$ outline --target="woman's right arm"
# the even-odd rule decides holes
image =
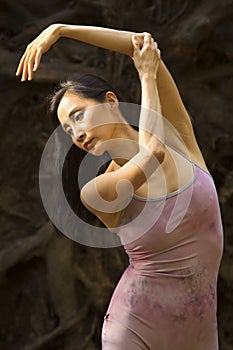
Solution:
[[[34,72],[38,69],[42,55],[49,50],[49,48],[59,40],[59,38],[64,37],[80,41],[99,47],[131,56],[133,55],[132,38],[133,32],[124,31],[100,27],[72,25],[64,24],[52,24],[47,28],[27,46],[26,50],[20,61],[16,74],[17,75],[22,75],[22,81],[28,80],[32,80]],[[138,34],[139,40],[143,41],[144,34]]]
[[[21,76],[21,81],[32,80],[34,72],[38,69],[42,55],[49,50],[49,48],[59,40],[59,38],[64,37],[84,42],[95,46],[125,54],[131,57],[133,56],[132,36],[136,33],[132,32],[92,26],[86,26],[63,24],[52,24],[47,28],[28,45],[19,63],[16,73],[16,75]],[[158,70],[157,81],[162,110],[162,115],[168,119],[177,129],[184,138],[189,142],[190,138],[189,132],[192,128],[188,114],[183,104],[174,80],[162,60]],[[137,36],[140,47],[142,47],[145,33],[137,33]]]
[[[199,153],[199,151],[193,131],[192,124],[175,82],[168,69],[161,58],[158,69],[157,76],[157,85],[161,108],[161,114],[173,125],[180,135],[190,153]],[[58,28],[60,37],[67,37],[109,50],[128,55],[129,57],[133,57],[134,49],[132,42],[132,38],[136,34],[138,42],[139,48],[142,48],[145,36],[149,33],[139,33],[92,26],[85,26],[60,24]]]
[[[34,72],[38,69],[40,62],[43,53],[47,52],[52,45],[61,37],[65,37],[77,40],[120,53],[128,55],[132,58],[133,54],[132,36],[136,33],[131,32],[92,26],[85,26],[61,24],[52,24],[47,28],[34,40],[28,45],[26,50],[21,59],[17,70],[16,75],[22,75],[21,81],[32,80]],[[202,164],[203,160],[201,153],[197,144],[190,119],[186,109],[183,103],[177,87],[174,80],[163,61],[161,60],[157,76],[157,83],[161,106],[162,114],[176,129],[182,138],[189,152],[190,158]],[[142,46],[145,33],[137,33],[140,47]]]

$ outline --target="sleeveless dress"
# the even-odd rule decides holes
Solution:
[[[130,264],[123,274],[113,294],[104,320],[102,332],[102,350],[218,350],[217,322],[216,318],[217,304],[216,294],[217,279],[223,248],[223,234],[220,209],[216,190],[212,176],[193,163],[193,177],[189,183],[178,190],[166,196],[154,199],[143,199],[135,195],[121,217],[118,234],[129,257]]]

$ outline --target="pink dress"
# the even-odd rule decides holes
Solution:
[[[112,296],[104,321],[102,332],[102,350],[109,350],[207,350],[218,350],[218,340],[216,314],[217,304],[216,295],[217,277],[223,249],[223,233],[218,198],[212,177],[193,163],[194,173],[192,181],[181,189],[165,197],[146,200],[135,196],[123,214],[120,222],[121,226],[118,233],[129,257],[130,264],[122,276]],[[131,240],[135,233],[137,239]],[[140,214],[144,208],[144,214]]]

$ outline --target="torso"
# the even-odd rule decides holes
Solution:
[[[169,349],[178,350],[195,349],[218,350],[216,314],[217,301],[216,282],[222,254],[223,238],[222,226],[217,194],[212,177],[194,164],[195,176],[190,185],[177,194],[164,199],[146,201],[134,197],[120,218],[118,234],[126,252],[129,257],[130,265],[122,277],[113,295],[108,311],[107,333],[108,337],[104,337],[105,345],[116,346],[126,349],[132,349],[132,344],[139,344],[142,349]],[[121,337],[114,337],[114,334],[121,334]]]
[[[207,167],[200,151],[192,155],[189,160],[185,158],[168,146],[166,148],[166,155],[164,161],[161,165],[149,179],[147,183],[145,182],[135,193],[137,196],[145,198],[154,198],[163,196],[178,190],[182,186],[189,182],[193,175],[193,170],[192,163],[197,165],[208,173],[209,173]],[[113,160],[108,167],[107,171],[115,171],[121,167]]]
[[[175,151],[177,147],[166,145],[165,150],[165,157],[163,162],[159,168],[154,173],[149,179],[148,181],[135,191],[135,195],[144,199],[151,198],[156,198],[168,195],[180,189],[192,180],[193,176],[193,164],[195,164],[209,174],[208,170],[194,135],[190,132],[190,141],[189,145],[185,144],[184,151]],[[114,213],[105,213],[103,217],[99,216],[100,220],[111,230],[116,227],[122,215],[122,210]],[[112,172],[117,170],[121,167],[113,160],[105,172]]]

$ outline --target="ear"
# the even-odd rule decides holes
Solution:
[[[119,103],[117,98],[113,91],[107,91],[105,95],[105,102],[108,103],[111,110],[115,110],[115,108],[119,106]]]
[[[118,99],[114,93],[115,92],[109,91],[107,91],[105,95],[105,102],[112,103],[116,103],[114,104],[118,105]]]

